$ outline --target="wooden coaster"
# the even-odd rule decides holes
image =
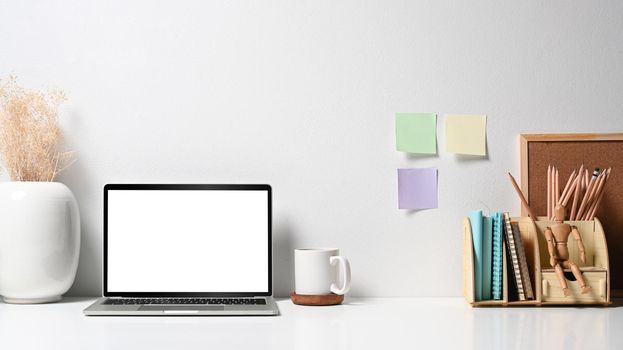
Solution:
[[[299,295],[294,292],[290,293],[290,297],[293,303],[298,305],[315,306],[321,306],[338,305],[342,303],[344,299],[344,295],[331,294],[327,295]]]

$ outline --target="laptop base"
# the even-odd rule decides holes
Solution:
[[[91,305],[82,312],[88,316],[274,316],[279,315],[279,310],[277,305],[272,297],[265,297],[267,303],[263,305],[191,305],[187,304],[147,305],[108,305],[103,303],[109,298],[99,298]]]

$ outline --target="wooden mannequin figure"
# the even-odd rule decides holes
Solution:
[[[565,215],[565,207],[558,204],[555,208],[555,219],[556,223],[546,228],[545,233],[550,259],[550,265],[554,268],[563,292],[566,297],[572,294],[568,287],[563,268],[570,269],[578,282],[579,282],[582,294],[588,293],[593,289],[587,285],[579,268],[576,264],[569,260],[569,253],[567,243],[570,233],[576,241],[580,252],[580,258],[583,264],[586,262],[585,249],[582,239],[576,226],[572,226],[563,222]]]

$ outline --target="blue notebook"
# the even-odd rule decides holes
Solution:
[[[492,221],[492,217],[483,217],[483,236],[482,245],[483,255],[482,278],[482,300],[492,300],[492,240],[493,236]]]
[[[503,280],[503,218],[501,212],[495,212],[492,217],[493,234],[492,247],[492,299],[497,300],[502,300]]]
[[[483,218],[481,210],[472,210],[469,215],[472,233],[472,237],[474,252],[474,278],[475,300],[478,301],[483,300],[482,286],[483,286],[482,280],[483,262]]]

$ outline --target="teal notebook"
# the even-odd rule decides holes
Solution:
[[[472,237],[474,252],[474,278],[475,300],[478,301],[483,300],[482,286],[483,286],[482,280],[483,262],[483,218],[481,210],[472,210],[469,215],[472,233]]]
[[[482,300],[492,300],[492,240],[493,236],[492,221],[492,217],[483,217],[483,233],[482,248],[483,252],[482,281]]]
[[[491,284],[492,290],[492,299],[497,300],[502,300],[503,280],[503,218],[501,212],[495,212],[492,217],[492,226],[493,231],[492,240],[492,280]]]

